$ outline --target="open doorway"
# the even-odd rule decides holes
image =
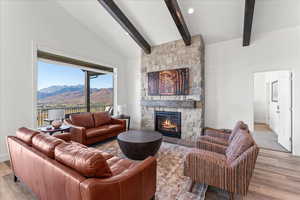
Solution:
[[[277,151],[290,152],[292,151],[292,73],[289,71],[272,71],[270,72],[260,72],[254,74],[254,130],[253,135],[259,147],[275,150]]]

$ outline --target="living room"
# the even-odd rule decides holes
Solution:
[[[72,0],[0,0],[0,37],[1,41],[0,74],[0,199],[58,199],[50,193],[60,193],[68,194],[67,190],[48,191],[41,187],[37,191],[18,170],[7,161],[15,156],[7,147],[6,140],[7,136],[15,136],[18,129],[23,126],[36,131],[39,126],[37,120],[38,63],[41,58],[41,52],[49,56],[44,60],[57,64],[66,63],[70,66],[90,67],[98,73],[113,73],[113,93],[112,106],[115,114],[125,114],[130,116],[130,130],[159,132],[164,136],[155,156],[157,178],[155,186],[151,185],[145,199],[149,196],[159,199],[226,199],[230,198],[259,199],[297,199],[299,195],[299,171],[297,167],[300,163],[300,126],[297,122],[300,117],[298,82],[300,71],[300,53],[299,42],[300,29],[299,0],[258,1],[250,0],[201,1],[127,0],[104,1],[90,0],[86,1]],[[183,172],[192,160],[187,155],[196,148],[196,142],[206,134],[203,128],[208,127],[216,129],[233,129],[238,121],[244,121],[251,135],[254,131],[254,73],[289,70],[292,74],[292,100],[290,131],[291,148],[290,152],[273,151],[260,146],[258,141],[259,152],[255,165],[244,166],[252,176],[245,185],[241,184],[242,178],[237,180],[235,189],[220,184],[222,175],[216,183],[208,183],[191,180],[197,176]],[[124,127],[113,132],[109,139],[79,140],[72,136],[60,139],[73,141],[96,148],[100,151],[132,161],[118,142],[125,142],[128,148],[127,138],[118,138],[127,128],[124,120],[116,119],[111,124]],[[138,199],[139,192],[126,185],[123,189],[131,195],[131,199]],[[114,14],[115,9],[111,2],[119,8],[131,24],[125,23],[121,15]],[[194,169],[198,174],[209,173],[210,164],[205,171],[199,166]],[[24,160],[24,168],[29,170],[32,165]],[[61,195],[60,199],[76,199],[70,196]],[[176,81],[170,83],[167,76],[174,76]],[[94,196],[78,198],[79,199],[98,199]],[[163,117],[170,120],[163,123],[158,123]],[[212,149],[206,153],[202,158],[212,154]],[[163,129],[165,125],[170,130],[167,134]],[[28,132],[19,130],[19,136]],[[13,182],[15,173],[18,182]],[[115,199],[129,199],[124,196]],[[155,134],[152,138],[159,142]],[[173,136],[174,129],[177,137],[167,137]],[[108,196],[100,199],[113,199]],[[69,126],[75,130],[75,124]],[[277,130],[289,130],[285,127]],[[59,185],[65,183],[53,181]],[[181,15],[174,16],[175,11]],[[218,157],[213,155],[212,161]],[[216,170],[211,173],[217,175]]]

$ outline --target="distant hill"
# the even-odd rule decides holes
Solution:
[[[38,91],[38,103],[41,104],[45,104],[49,105],[54,104],[84,104],[84,86],[82,85],[75,85],[73,86],[53,86],[46,88],[44,88]],[[92,88],[91,91],[91,103],[93,103],[112,104],[113,94],[113,89],[111,88],[101,88],[103,89]]]

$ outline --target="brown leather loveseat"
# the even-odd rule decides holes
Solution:
[[[93,113],[87,112],[85,113],[75,114],[71,114],[69,119],[65,119],[65,123],[71,126],[70,132],[72,136],[72,140],[78,142],[82,144],[87,145],[93,144],[112,137],[116,136],[120,133],[126,131],[126,123],[124,120],[120,120],[112,118],[107,112],[97,112]]]
[[[101,151],[94,148],[89,148],[76,142],[67,142],[58,138],[24,128],[20,128],[17,132],[17,136],[7,136],[7,143],[12,169],[15,176],[15,180],[19,179],[29,187],[36,195],[40,200],[140,200],[149,200],[154,197],[156,189],[156,159],[153,157],[148,157],[145,161],[138,162],[120,158]]]

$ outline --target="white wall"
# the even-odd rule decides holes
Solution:
[[[267,105],[268,107],[267,100],[267,96],[266,80],[265,73],[257,73],[255,74],[254,75],[254,122],[257,123],[267,123],[267,114],[268,110]]]
[[[141,124],[141,108],[140,104],[141,94],[141,57],[140,55],[137,59],[133,59],[128,61],[127,64],[127,100],[128,113],[130,114],[131,118],[131,128],[138,129],[140,128]]]
[[[237,120],[243,120],[250,125],[250,129],[253,130],[253,73],[258,72],[278,70],[291,70],[294,75],[294,97],[293,95],[294,109],[293,144],[294,154],[300,155],[300,125],[298,122],[300,119],[300,92],[299,88],[300,82],[300,27],[295,27],[265,34],[254,37],[249,47],[242,47],[242,40],[238,39],[227,41],[206,46],[206,71],[205,77],[206,93],[206,117],[205,115],[206,126],[221,127],[231,128]]]
[[[1,18],[4,23],[1,27],[1,33],[4,37],[1,40],[1,44],[3,56],[3,67],[1,73],[1,91],[1,100],[0,153],[0,160],[5,159],[6,155],[5,136],[14,134],[16,129],[22,126],[33,127],[34,123],[35,98],[34,94],[36,89],[34,54],[34,44],[45,46],[49,48],[64,52],[70,55],[109,66],[118,67],[118,104],[125,104],[127,99],[127,92],[121,88],[126,87],[125,77],[126,61],[122,56],[116,53],[105,43],[66,13],[61,7],[51,0],[4,0],[3,9],[1,12]]]
[[[3,35],[2,31],[4,27],[3,19],[3,11],[2,0],[0,0],[0,152],[1,152],[1,146],[3,143],[2,139],[1,138],[1,134],[2,134],[4,129],[3,128],[3,107],[2,103],[3,95],[3,90],[4,86],[2,82],[4,76],[3,75],[3,57],[4,47],[2,44],[3,39]],[[0,153],[0,160],[4,158],[3,154],[2,152],[2,156],[1,153]]]

